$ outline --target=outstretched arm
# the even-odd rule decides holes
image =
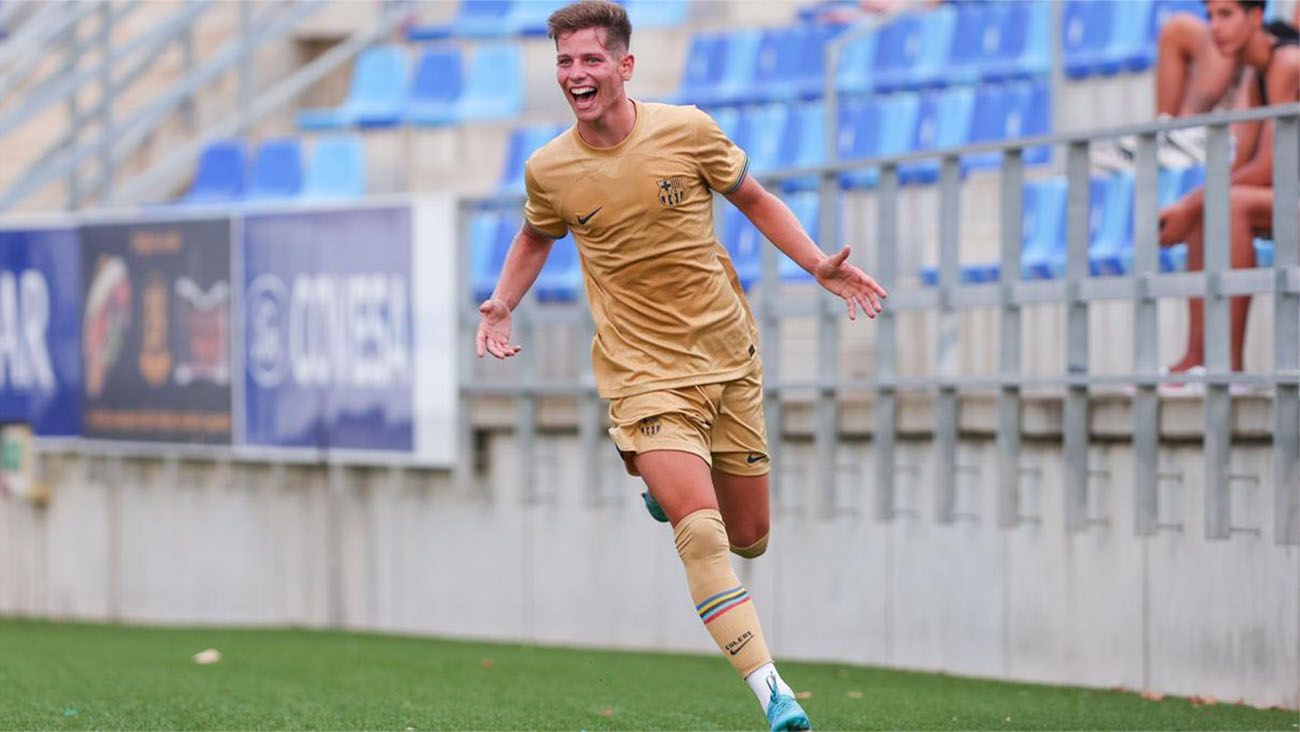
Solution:
[[[826,255],[813,241],[789,208],[779,199],[768,192],[753,178],[747,176],[735,191],[727,195],[728,200],[745,214],[764,236],[800,266],[814,276],[824,288],[843,299],[847,306],[850,319],[855,319],[858,306],[870,319],[883,310],[881,302],[887,295],[885,289],[859,268],[846,262],[851,250],[847,245],[833,255]]]
[[[499,359],[505,359],[518,353],[523,347],[509,343],[511,324],[511,314],[536,279],[548,257],[554,241],[525,224],[515,238],[507,254],[498,283],[491,297],[480,305],[481,318],[476,337],[476,350],[479,358],[487,352]]]

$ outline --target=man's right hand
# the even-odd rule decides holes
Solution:
[[[480,305],[481,320],[477,331],[476,342],[477,357],[482,358],[486,352],[499,359],[505,359],[515,355],[522,350],[522,346],[509,344],[511,325],[511,313],[505,303],[497,299],[488,299]]]

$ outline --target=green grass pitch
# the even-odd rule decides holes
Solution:
[[[7,729],[761,729],[765,726],[752,694],[720,657],[566,649],[462,642],[399,636],[294,630],[172,629],[35,622],[0,620],[0,728]],[[1134,693],[1007,683],[839,665],[785,662],[780,667],[794,689],[812,694],[803,700],[817,729],[923,729],[927,730],[1110,729],[1300,729],[1300,715],[1293,711],[1261,710],[1228,704],[1196,706],[1184,699],[1144,700]],[[212,665],[196,665],[190,656],[210,646],[220,650],[224,660]]]

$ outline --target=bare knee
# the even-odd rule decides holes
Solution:
[[[1176,13],[1161,28],[1158,40],[1159,62],[1168,63],[1167,59],[1178,59],[1184,62],[1189,62],[1197,52],[1207,32],[1207,25],[1191,13]]]
[[[751,520],[740,526],[728,526],[727,530],[731,551],[739,556],[747,558],[754,558],[760,556],[766,551],[770,529],[768,520],[764,517]]]

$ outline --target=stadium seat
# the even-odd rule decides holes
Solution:
[[[826,111],[824,102],[816,101],[796,105],[792,108],[782,141],[779,168],[815,167],[826,163]],[[781,189],[788,192],[817,189],[819,178],[814,175],[781,181]]]
[[[405,113],[408,91],[408,61],[405,48],[394,45],[371,47],[360,54],[355,64],[347,98],[339,107],[303,110],[298,117],[299,126],[306,130],[335,130],[351,126],[380,127],[397,125]]]
[[[682,26],[687,21],[689,8],[686,0],[627,0],[624,4],[633,28],[674,27]]]
[[[524,83],[520,47],[516,43],[505,42],[479,45],[475,50],[461,95],[457,102],[457,121],[464,122],[512,118],[518,116],[524,105]]]
[[[360,139],[354,136],[324,136],[316,141],[307,171],[302,193],[304,198],[325,199],[359,197],[366,194],[366,181],[364,147]]]
[[[874,61],[878,33],[872,33],[861,36],[842,47],[836,71],[836,88],[842,94],[864,93],[871,90],[872,68]]]
[[[930,11],[921,16],[920,50],[907,75],[907,87],[919,89],[933,88],[948,84],[947,65],[952,55],[958,14],[957,9],[951,5],[946,5]]]
[[[721,130],[731,140],[744,149],[740,136],[742,131],[741,126],[742,117],[740,109],[733,107],[722,107],[706,111],[711,114]]]
[[[1104,68],[1109,68],[1107,61],[1111,53],[1111,38],[1119,4],[1106,0],[1068,0],[1064,6],[1061,36],[1065,73],[1071,78],[1080,78],[1102,73]]]
[[[522,194],[525,188],[524,173],[525,162],[533,152],[567,129],[563,125],[541,124],[518,127],[512,131],[508,143],[505,169],[498,187],[499,192],[505,194]]]
[[[1035,78],[1046,74],[1050,68],[1051,24],[1051,4],[1044,0],[1023,0],[1009,3],[1000,20],[1000,30],[997,36],[998,46],[994,58],[984,60],[980,65],[982,79],[986,81],[1002,81]]]
[[[814,28],[803,26],[793,26],[767,29],[762,32],[760,47],[757,56],[754,78],[762,81],[756,84],[755,96],[758,101],[795,101],[810,93],[816,97],[816,86],[807,84],[802,75],[805,70],[805,50],[816,42],[817,36]]]
[[[1131,172],[1122,172],[1108,177],[1100,181],[1101,185],[1095,188],[1091,205],[1090,218],[1096,218],[1095,226],[1090,226],[1089,267],[1093,276],[1118,275],[1131,272],[1133,267],[1134,201],[1134,178]]]
[[[728,34],[716,32],[698,32],[692,35],[681,82],[675,100],[680,103],[707,106],[714,104],[714,91],[721,81],[729,39]]]
[[[583,279],[580,260],[572,233],[553,243],[549,256],[534,285],[538,299],[544,302],[572,302],[578,299],[583,291]],[[512,240],[515,232],[511,232]]]
[[[840,248],[838,240],[843,238],[837,235],[837,241],[831,242],[820,241],[819,223],[821,208],[821,201],[818,192],[810,191],[790,194],[783,199],[811,238],[818,242],[823,251],[834,252]],[[782,252],[779,256],[778,270],[781,280],[786,282],[813,281],[813,277]]]
[[[1027,183],[1024,188],[1022,216],[1022,255],[1021,259],[1022,279],[1049,279],[1063,276],[1066,264],[1066,217],[1067,185],[1063,176],[1044,180]]]
[[[898,15],[881,27],[877,33],[876,52],[871,80],[874,91],[885,93],[909,88],[911,70],[916,64],[921,52],[923,28],[919,15],[905,12]]]
[[[568,4],[562,0],[520,0],[513,3],[506,14],[504,27],[507,34],[521,35],[527,37],[537,37],[546,36],[548,31],[547,20],[552,13]]]
[[[199,204],[236,201],[244,196],[247,162],[245,141],[234,139],[216,141],[208,145],[201,153],[197,169],[189,190],[182,198],[183,203]]]
[[[1002,4],[979,2],[956,3],[956,17],[951,52],[947,61],[941,70],[946,84],[969,84],[979,81],[985,63],[996,59],[1003,21],[1006,11]]]
[[[958,147],[970,143],[972,117],[975,99],[974,91],[966,87],[957,87],[940,93],[930,93],[923,96],[919,111],[914,146],[915,150],[931,150]],[[900,184],[928,184],[937,181],[940,169],[940,162],[937,158],[901,164],[899,168]]]
[[[740,210],[732,206],[726,206],[723,211],[722,232],[723,245],[731,259],[742,288],[747,291],[761,279],[761,250],[764,240],[756,228]]]
[[[457,14],[450,23],[431,25],[420,25],[411,27],[407,33],[408,39],[414,41],[442,40],[454,37],[488,38],[510,34],[515,30],[510,21],[512,2],[508,0],[462,0],[457,10]]]
[[[263,141],[257,152],[247,196],[250,199],[267,199],[290,198],[297,196],[301,190],[303,181],[301,140],[294,138],[279,138]]]
[[[847,97],[840,100],[837,124],[838,131],[836,145],[839,160],[844,161],[864,160],[876,156],[881,133],[880,124],[880,106],[873,97]],[[875,184],[875,172],[871,169],[858,169],[840,173],[840,186],[847,189],[864,188]]]
[[[450,45],[425,49],[421,54],[417,63],[405,119],[416,124],[432,126],[453,123],[456,118],[456,102],[461,92],[461,57],[458,49]]]
[[[511,227],[510,215],[501,211],[481,211],[472,215],[470,220],[471,260],[471,276],[473,295],[476,302],[486,300],[491,296],[503,265],[510,241],[518,230],[518,226]]]
[[[723,105],[752,103],[759,100],[761,96],[756,76],[759,52],[762,40],[762,32],[756,29],[741,29],[731,33],[727,42],[722,71],[721,75],[709,98],[710,103]]]
[[[740,138],[749,157],[750,172],[758,175],[778,169],[781,161],[780,157],[786,129],[790,116],[790,106],[782,103],[771,103],[747,108],[742,112]]]
[[[1256,238],[1253,242],[1256,260],[1255,266],[1258,268],[1268,268],[1274,266],[1274,243],[1270,240],[1260,239]]]

